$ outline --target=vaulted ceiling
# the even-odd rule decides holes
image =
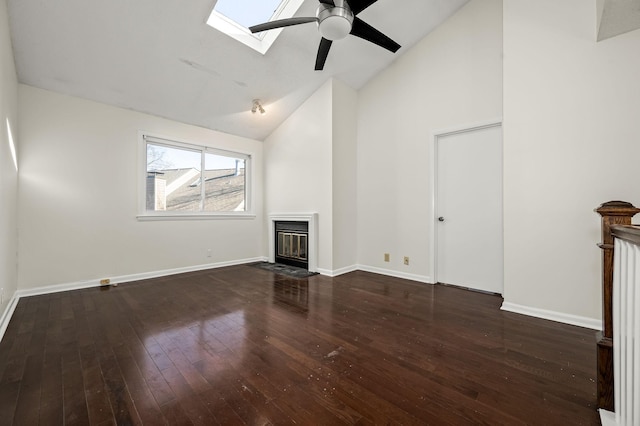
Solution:
[[[639,29],[640,29],[640,0],[596,0],[596,8],[598,23],[598,31],[597,40],[602,41],[615,36]]]
[[[354,36],[333,43],[324,71],[314,71],[315,58],[320,38],[315,23],[286,28],[267,53],[262,55],[205,24],[217,0],[120,0],[98,1],[76,0],[7,0],[14,53],[19,81],[26,84],[242,136],[262,140],[328,79],[335,77],[357,90],[465,4],[469,0],[379,0],[357,16],[403,45],[396,55]],[[305,0],[295,16],[314,16],[318,0]],[[260,98],[268,111],[265,115],[250,113],[253,98]]]

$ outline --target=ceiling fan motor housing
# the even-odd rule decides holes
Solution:
[[[346,1],[335,1],[335,6],[333,6],[321,3],[318,9],[317,14],[319,31],[325,39],[331,40],[333,41],[343,39],[351,32],[354,16]]]

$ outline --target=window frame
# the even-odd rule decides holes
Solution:
[[[151,220],[191,220],[214,219],[250,219],[256,216],[253,210],[253,188],[252,154],[246,152],[236,151],[215,147],[201,143],[186,142],[177,138],[162,136],[146,132],[139,132],[138,144],[139,152],[137,177],[138,181],[138,210],[137,219],[142,221]],[[158,145],[173,148],[200,152],[201,158],[201,173],[204,169],[205,154],[211,154],[245,160],[245,211],[210,212],[202,210],[204,199],[201,199],[200,211],[151,211],[146,209],[147,153],[147,144]],[[206,185],[201,185],[203,194]]]

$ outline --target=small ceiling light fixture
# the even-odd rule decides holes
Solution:
[[[317,12],[317,19],[319,30],[323,37],[328,40],[333,41],[344,39],[351,32],[354,19],[354,15],[349,6],[344,0],[338,0],[331,4],[326,4],[321,1],[320,7]]]
[[[251,112],[255,114],[258,110],[260,113],[261,114],[265,114],[266,112],[262,105],[260,100],[258,99],[254,99],[253,101],[253,105],[251,111]]]

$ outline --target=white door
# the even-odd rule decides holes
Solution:
[[[502,149],[502,126],[494,125],[437,136],[435,141],[436,159],[436,274],[438,282],[502,294],[503,288]]]

